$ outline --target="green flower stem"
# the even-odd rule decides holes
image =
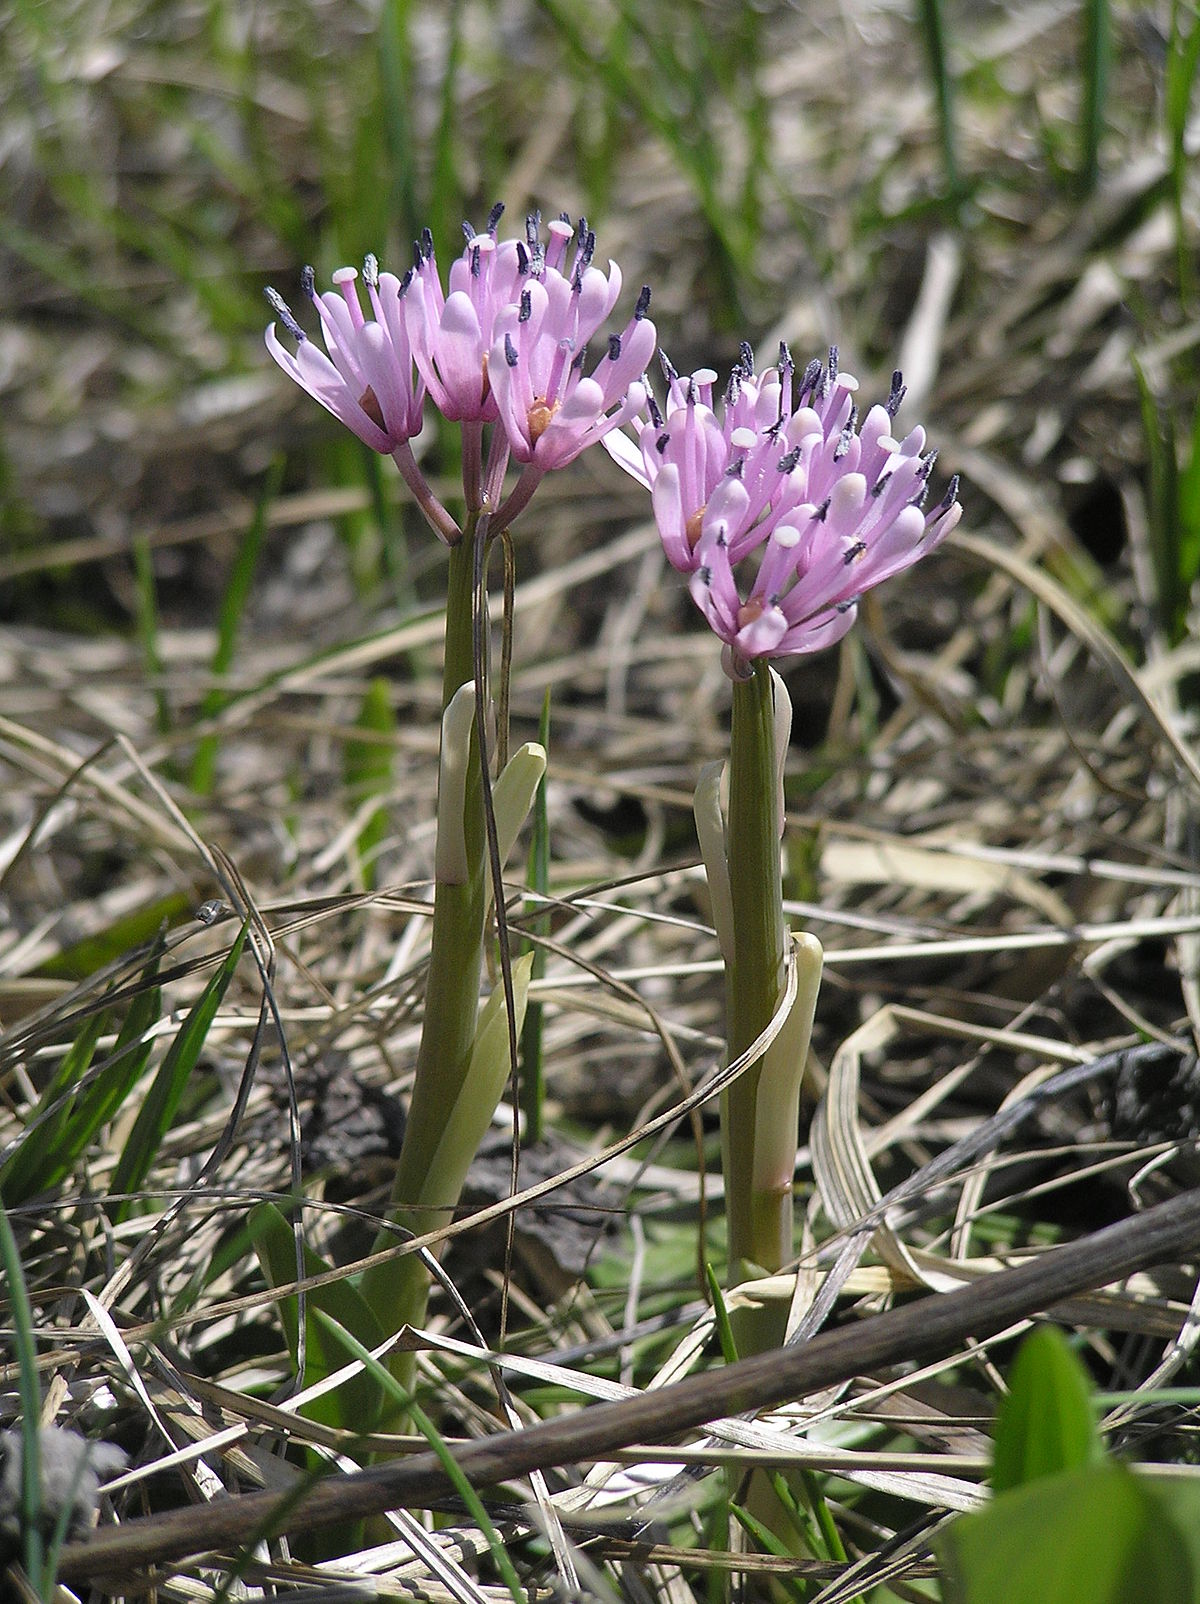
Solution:
[[[465,1078],[476,1034],[482,968],[487,885],[485,833],[477,736],[473,726],[463,811],[467,874],[463,883],[436,882],[423,1026],[412,1099],[393,1186],[389,1222],[419,1235],[448,1221],[446,1208],[421,1208],[437,1178],[430,1174],[436,1150],[453,1134],[446,1128]],[[443,711],[462,684],[474,681],[473,611],[475,518],[470,519],[462,539],[450,550],[443,683]],[[365,1273],[362,1289],[386,1330],[423,1323],[429,1291],[429,1273],[415,1253]],[[395,1235],[384,1230],[375,1241],[376,1252],[395,1245]],[[411,1355],[399,1355],[399,1369],[411,1375]]]
[[[734,682],[726,839],[732,909],[732,955],[726,963],[726,1012],[729,1061],[741,1055],[771,1022],[783,990],[787,935],[782,908],[779,806],[772,689],[769,663],[758,661],[749,680]],[[758,1273],[776,1271],[792,1254],[793,1233],[791,1191],[757,1189],[754,1182],[756,1110],[763,1065],[762,1059],[739,1078],[722,1099],[722,1142],[731,1284]]]

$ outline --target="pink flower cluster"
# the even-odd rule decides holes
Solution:
[[[836,347],[827,365],[811,362],[797,384],[793,361],[784,346],[776,367],[757,375],[751,350],[744,345],[717,412],[712,395],[717,374],[706,368],[682,378],[664,361],[668,387],[665,415],[650,395],[632,437],[623,431],[608,434],[604,446],[617,462],[651,491],[653,508],[668,560],[689,578],[691,594],[726,648],[726,667],[741,678],[755,658],[807,654],[834,643],[852,627],[860,594],[918,561],[952,530],[961,515],[955,478],[941,501],[927,514],[923,509],[936,452],[924,454],[925,434],[919,426],[900,441],[891,432],[905,389],[897,372],[886,404],[872,406],[859,429],[855,378],[839,373]],[[745,578],[740,588],[734,569],[745,561]]]
[[[641,379],[655,349],[656,331],[646,315],[651,292],[644,287],[624,332],[608,336],[606,354],[587,372],[587,346],[616,306],[623,279],[612,261],[607,275],[594,265],[595,237],[581,218],[577,228],[564,216],[549,224],[549,243],[542,246],[538,213],[528,217],[524,240],[497,240],[502,207],[496,206],[482,235],[465,226],[466,248],[450,269],[447,294],[443,292],[429,230],[416,242],[414,265],[402,278],[379,270],[375,257],[367,257],[363,274],[371,316],[364,311],[354,268],[340,268],[333,276],[334,289],[317,295],[312,268],[306,269],[302,281],[320,322],[325,351],[318,350],[275,290],[266,292],[278,319],[297,346],[294,353],[283,345],[273,323],[266,331],[266,347],[285,372],[375,451],[392,454],[436,529],[453,542],[458,529],[424,485],[408,444],[421,428],[426,394],[446,418],[464,425],[464,484],[469,505],[492,510],[494,529],[512,522],[546,472],[565,464],[643,410],[648,392]],[[507,502],[499,503],[509,453],[525,470]],[[496,423],[485,473],[481,468],[481,429]]]

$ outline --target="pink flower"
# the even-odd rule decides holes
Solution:
[[[656,332],[646,315],[651,293],[642,289],[632,317],[621,334],[608,336],[608,350],[589,374],[585,372],[587,345],[609,316],[619,296],[622,280],[618,267],[610,261],[608,276],[592,264],[596,238],[580,220],[575,253],[569,272],[564,270],[567,242],[575,231],[564,217],[549,224],[550,241],[543,254],[537,241],[536,217],[530,219],[529,256],[519,297],[497,317],[488,367],[492,388],[513,457],[534,470],[534,477],[569,463],[589,446],[634,417],[647,402],[643,376],[655,348]]]
[[[266,346],[277,363],[303,388],[369,446],[381,453],[392,453],[420,431],[424,385],[414,375],[409,336],[401,309],[401,284],[394,274],[379,272],[375,257],[367,256],[363,273],[374,318],[365,318],[356,286],[357,270],[345,266],[333,274],[334,291],[316,294],[313,268],[305,268],[302,283],[320,319],[327,356],[310,341],[281,297],[272,289],[266,293],[277,316],[298,346],[294,355],[284,348],[272,323],[265,332]]]
[[[404,314],[416,366],[433,401],[446,418],[453,421],[492,422],[498,415],[489,380],[488,359],[498,312],[518,300],[528,252],[519,240],[497,241],[497,227],[504,208],[498,203],[491,211],[484,233],[476,234],[464,223],[465,251],[450,267],[448,295],[443,295],[430,231],[426,228],[416,246],[414,265],[401,285]]]
[[[724,644],[729,671],[740,676],[753,658],[807,654],[834,643],[851,628],[861,593],[915,563],[949,533],[961,517],[955,478],[942,501],[928,514],[922,510],[936,453],[923,454],[926,436],[919,426],[898,442],[890,432],[905,391],[898,372],[886,405],[872,407],[857,430],[856,379],[838,372],[836,347],[827,367],[811,362],[794,397],[794,366],[784,347],[777,368],[756,376],[747,346],[727,385],[719,419],[713,405],[711,369],[681,379],[667,364],[668,394],[665,417],[651,397],[634,439],[623,433],[608,436],[604,444],[616,461],[649,488],[664,548],[673,566],[690,576],[690,593]],[[756,560],[740,586],[734,567],[750,555]]]

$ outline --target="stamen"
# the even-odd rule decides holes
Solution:
[[[877,497],[881,495],[893,476],[893,470],[888,470],[882,474],[873,487],[871,493],[873,497]]]
[[[651,299],[651,290],[649,285],[643,285],[636,302],[634,312],[634,321],[641,321],[648,311]]]
[[[852,565],[858,558],[864,554],[867,548],[865,542],[859,540],[852,545],[845,553],[843,559],[844,563],[847,567]]]
[[[529,273],[530,263],[530,258],[529,253],[525,246],[522,242],[517,242],[517,253],[519,273],[523,276]]]
[[[754,370],[754,357],[753,350],[749,342],[742,341],[739,348],[740,360],[746,376],[750,376]]]
[[[783,474],[789,474],[793,472],[800,460],[801,448],[796,446],[777,461],[777,471]]]
[[[898,369],[893,372],[890,393],[885,408],[889,416],[894,420],[908,388],[904,385],[902,371]]]
[[[956,473],[950,481],[947,491],[939,505],[937,511],[942,512],[950,510],[957,500],[959,485],[959,477]]]
[[[663,416],[653,395],[649,390],[647,382],[647,375],[642,375],[642,381],[646,388],[646,404],[651,423],[660,428],[664,422]]]
[[[379,270],[378,259],[374,253],[367,253],[364,258],[363,271],[363,279],[368,288],[373,290],[378,288],[379,278]]]
[[[488,215],[485,231],[495,237],[499,221],[504,213],[505,207],[503,202],[495,202]]]
[[[277,291],[269,287],[263,292],[276,315],[290,334],[299,342],[303,342],[307,337],[287,305]]]
[[[518,353],[510,335],[505,334],[505,360],[510,369],[514,368],[518,365],[519,359]]]
[[[470,270],[472,277],[478,278],[480,274],[482,255],[480,248],[477,244],[473,246],[471,253]]]
[[[310,265],[306,265],[301,271],[301,282],[304,293],[311,300],[316,300],[315,283],[315,269]]]
[[[522,293],[519,305],[518,322],[523,323],[529,321],[532,311],[531,292],[527,287]]]
[[[813,515],[813,520],[824,523],[831,504],[831,497],[826,497],[824,501],[817,507]]]
[[[828,366],[828,379],[831,386],[836,382],[839,370],[839,349],[837,345],[831,345],[829,349]]]
[[[703,506],[693,512],[685,522],[685,534],[690,549],[694,551],[699,543],[702,533],[703,518],[707,507]]]
[[[678,378],[678,372],[664,351],[660,349],[658,356],[661,369],[668,383],[673,384]]]
[[[621,355],[622,343],[620,335],[616,334],[610,334],[608,340],[608,356],[610,361],[617,361]]]
[[[655,443],[656,449],[660,455],[664,453],[667,447],[670,443],[671,437],[669,433],[664,432],[657,437]]]
[[[814,359],[807,364],[802,381],[800,391],[800,399],[802,403],[805,397],[815,393],[823,372],[821,363]]]

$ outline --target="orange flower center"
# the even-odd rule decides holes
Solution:
[[[706,504],[692,513],[687,520],[685,526],[685,533],[690,549],[694,551],[700,540],[703,520],[706,509]]]
[[[748,601],[740,606],[737,615],[738,630],[744,629],[758,620],[763,615],[766,606],[760,598],[753,597]]]
[[[551,422],[557,410],[557,404],[552,406],[547,404],[545,400],[537,400],[530,409],[528,415],[528,420],[531,442],[536,444]]]

